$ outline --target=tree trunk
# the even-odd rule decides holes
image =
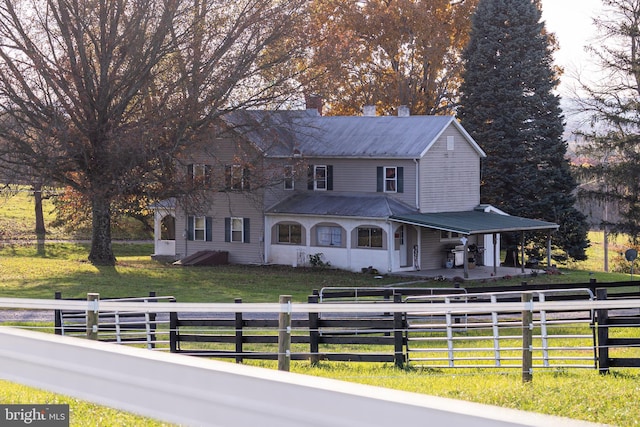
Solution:
[[[503,233],[501,242],[505,250],[505,259],[502,265],[512,267],[520,267],[520,259],[518,255],[518,236],[514,233]]]
[[[35,230],[37,241],[37,252],[40,256],[45,254],[45,238],[46,230],[44,220],[43,210],[42,203],[42,186],[39,184],[33,184],[33,190],[35,205]]]
[[[111,201],[107,198],[95,194],[92,199],[92,244],[89,259],[93,265],[114,266],[116,260],[112,250],[110,215],[110,209]]]
[[[521,266],[520,259],[518,255],[518,251],[516,246],[516,248],[511,248],[506,250],[505,259],[503,263],[504,266],[516,267],[520,267]]]

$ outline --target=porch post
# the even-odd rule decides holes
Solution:
[[[463,252],[464,258],[463,263],[464,269],[464,275],[463,273],[464,279],[469,278],[468,263],[468,238],[464,236],[461,240],[464,246]]]
[[[390,272],[394,271],[395,247],[395,242],[394,223],[390,221],[387,221],[387,227],[388,225],[387,234],[387,263],[388,261],[387,271]]]
[[[494,232],[492,235],[493,243],[493,267],[494,277],[498,276],[497,275],[497,267],[499,263],[499,256],[500,256],[497,240],[497,233]]]
[[[525,233],[526,232],[522,231],[521,251],[521,273],[525,274]]]

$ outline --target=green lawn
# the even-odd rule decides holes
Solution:
[[[55,291],[63,292],[63,296],[83,298],[89,292],[99,292],[102,297],[146,295],[150,291],[156,291],[158,295],[172,295],[185,302],[232,302],[237,296],[248,302],[276,302],[280,294],[292,294],[295,301],[303,302],[312,291],[327,286],[377,286],[397,282],[397,278],[388,277],[377,279],[370,275],[356,274],[327,270],[306,270],[281,267],[233,266],[193,268],[175,267],[150,260],[151,245],[114,244],[118,264],[112,268],[97,268],[86,261],[88,246],[79,244],[48,243],[45,255],[38,255],[34,246],[7,244],[0,250],[0,297],[52,298]],[[388,364],[346,363],[322,362],[317,368],[303,362],[294,362],[291,369],[296,372],[485,403],[618,425],[637,425],[640,402],[637,398],[639,374],[637,370],[615,370],[612,375],[602,376],[591,370],[570,369],[535,372],[533,384],[523,385],[516,370],[476,369],[417,369],[399,370]],[[0,403],[67,403],[71,405],[73,425],[84,426],[96,415],[101,421],[95,425],[162,425],[153,421],[57,395],[5,383],[0,386]],[[540,276],[530,279],[538,283],[548,280],[558,283],[589,280],[589,270],[572,270],[558,276]],[[599,273],[598,281],[614,281],[628,279],[626,275],[607,275]],[[425,282],[425,286],[451,286],[442,282]],[[271,368],[275,366],[267,362],[248,362]],[[496,283],[512,284],[520,281],[513,279]]]
[[[181,302],[232,302],[236,297],[248,302],[276,302],[279,295],[291,294],[294,301],[304,302],[313,289],[332,286],[380,286],[403,281],[392,277],[377,279],[373,276],[328,270],[294,269],[286,267],[231,266],[187,268],[165,265],[151,260],[152,245],[114,243],[118,264],[110,268],[96,267],[87,262],[88,245],[66,243],[47,243],[45,255],[37,253],[36,248],[25,244],[5,243],[0,246],[0,297],[52,298],[56,291],[62,292],[63,297],[84,298],[88,292],[99,292],[102,298],[122,296],[142,296],[153,290],[159,295],[173,295]],[[602,423],[628,426],[639,425],[640,403],[638,399],[640,372],[632,369],[616,370],[610,375],[598,375],[595,371],[572,369],[535,372],[532,384],[522,385],[519,373],[513,370],[479,369],[415,369],[399,370],[390,365],[384,364],[322,362],[315,368],[304,362],[292,362],[292,371],[405,390],[569,417]],[[154,426],[163,424],[122,412],[19,385],[0,382],[0,403],[70,403],[73,426]],[[602,273],[602,247],[597,234],[592,237],[591,261],[571,264],[571,270],[564,269],[562,275],[530,277],[526,280],[531,283],[548,283],[552,286],[559,283],[586,282],[593,276],[600,282],[630,280],[628,275]],[[0,204],[0,229],[4,237],[13,234],[5,224],[29,224],[28,214],[21,215]],[[518,284],[521,278],[464,285],[470,289],[480,289],[485,286]],[[448,282],[424,282],[425,287],[450,286]],[[249,362],[273,369],[274,364],[267,362]]]
[[[317,269],[295,269],[288,267],[237,266],[232,265],[212,267],[180,267],[159,263],[150,259],[153,249],[150,244],[113,244],[118,263],[115,267],[96,267],[86,261],[89,249],[87,245],[63,243],[47,244],[46,256],[37,255],[35,247],[26,245],[5,245],[0,251],[0,297],[52,298],[56,291],[61,291],[64,298],[83,298],[90,292],[100,293],[101,297],[143,296],[154,290],[158,296],[175,296],[179,302],[233,302],[235,298],[241,298],[246,302],[277,302],[279,295],[292,295],[295,302],[305,302],[314,289],[332,286],[382,286],[403,280],[398,278],[388,277],[377,279],[373,275],[369,275]]]

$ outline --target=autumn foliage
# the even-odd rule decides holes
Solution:
[[[478,0],[371,0],[367,1],[315,0],[312,4],[308,31],[311,54],[308,65],[309,90],[319,94],[325,99],[329,115],[351,115],[360,113],[363,105],[377,105],[379,114],[393,114],[397,106],[408,105],[412,114],[439,114],[452,112],[460,79],[461,65],[460,54],[467,42],[471,18]]]

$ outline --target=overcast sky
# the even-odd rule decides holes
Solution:
[[[602,0],[542,0],[542,18],[546,23],[547,30],[555,34],[560,44],[560,49],[555,55],[556,63],[564,68],[564,74],[561,78],[559,90],[561,97],[561,104],[563,108],[567,124],[565,128],[565,136],[569,141],[573,139],[572,132],[576,129],[585,126],[585,116],[576,113],[572,99],[571,88],[576,86],[576,80],[575,76],[579,73],[584,80],[595,81],[594,65],[583,48],[592,42],[597,33],[592,19],[602,12]]]
[[[556,34],[560,45],[560,51],[556,53],[556,62],[565,69],[565,74],[562,79],[562,86],[567,88],[576,72],[587,73],[590,66],[589,56],[584,52],[584,47],[592,41],[595,35],[595,28],[593,24],[593,18],[598,15],[602,7],[601,0],[542,0],[543,19],[546,23],[547,30]],[[565,91],[561,88],[561,93]]]

